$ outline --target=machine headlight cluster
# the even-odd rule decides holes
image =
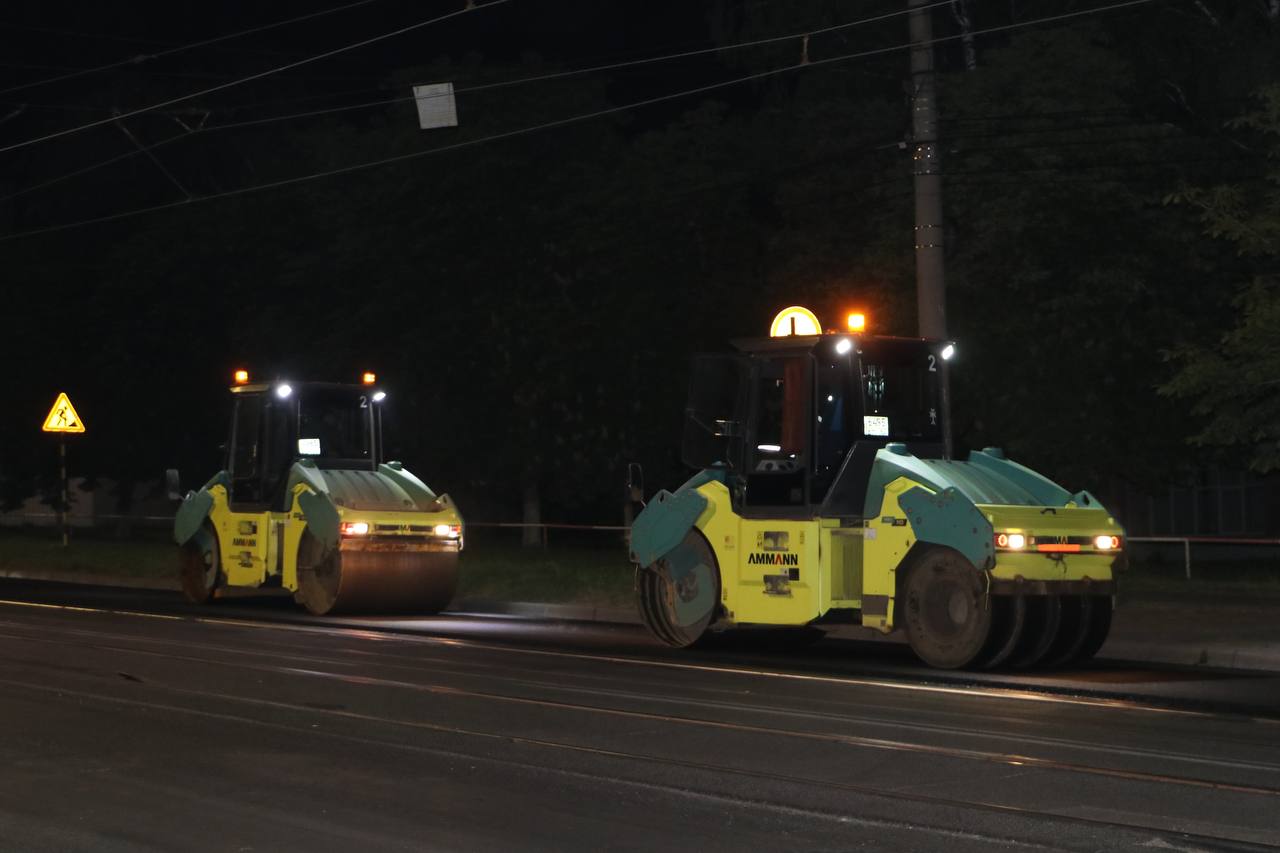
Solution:
[[[1109,534],[1103,534],[1095,536],[1056,536],[1052,535],[1036,537],[1016,532],[1000,532],[995,535],[995,544],[998,549],[1008,551],[1020,551],[1027,549],[1045,553],[1089,553],[1089,546],[1095,552],[1110,552],[1120,550],[1122,545],[1121,537]]]
[[[458,539],[461,535],[461,526],[442,523],[434,526],[433,533],[437,538]]]
[[[367,535],[370,531],[370,525],[366,522],[342,522],[340,525],[340,533],[344,536],[362,536]]]
[[[996,535],[995,539],[997,547],[1011,550],[1022,550],[1027,544],[1025,535],[1020,533],[1005,533],[1003,532]]]

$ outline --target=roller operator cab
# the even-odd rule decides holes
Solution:
[[[254,384],[245,371],[237,371],[225,467],[200,489],[183,496],[175,521],[183,591],[192,602],[207,603],[223,588],[284,588],[312,614],[350,611],[435,613],[447,606],[456,587],[457,561],[464,542],[463,520],[447,494],[437,495],[399,462],[382,460],[382,408],[387,395],[377,388],[375,374],[364,374],[362,384],[276,381]]]
[[[1057,666],[1091,657],[1101,647],[1110,627],[1114,590],[1113,565],[1122,552],[1124,533],[1109,512],[1087,491],[1072,493],[992,448],[972,452],[965,462],[948,458],[947,369],[955,348],[951,342],[869,335],[862,315],[850,315],[849,332],[823,332],[813,314],[796,306],[777,315],[770,338],[735,341],[736,353],[695,357],[684,429],[683,460],[698,472],[674,492],[660,491],[636,518],[630,538],[641,614],[653,635],[673,646],[690,646],[708,629],[737,624],[793,626],[849,621],[887,633],[901,627],[916,654],[935,668]]]

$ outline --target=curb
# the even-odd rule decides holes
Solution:
[[[11,570],[0,570],[0,579],[26,580],[56,583],[165,591],[181,591],[181,585],[176,579],[120,576],[106,576],[92,573],[38,572]]]
[[[1254,647],[1215,646],[1200,644],[1156,644],[1119,640],[1115,642],[1108,642],[1099,653],[1098,658],[1119,662],[1150,663],[1170,664],[1195,668],[1248,670],[1259,672],[1280,672],[1280,643],[1264,643]]]

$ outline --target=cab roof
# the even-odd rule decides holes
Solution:
[[[894,342],[900,345],[914,343],[926,348],[935,345],[944,345],[950,342],[941,339],[880,335],[871,335],[863,333],[828,333],[820,335],[738,338],[732,339],[731,344],[736,350],[748,354],[783,352],[800,352],[812,350],[825,340],[848,338],[858,342],[868,342],[881,341]]]

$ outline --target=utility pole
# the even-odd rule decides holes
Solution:
[[[913,173],[915,212],[915,244],[918,318],[918,334],[923,338],[947,339],[941,163],[939,145],[937,100],[931,11],[928,0],[907,0],[909,13],[910,61],[912,95]],[[944,459],[953,455],[949,367],[944,358],[940,364],[940,402]]]
[[[942,187],[940,152],[938,146],[938,124],[931,11],[928,0],[908,0],[912,97],[913,171],[915,206],[915,245],[919,336],[943,340],[947,336],[943,244]]]

